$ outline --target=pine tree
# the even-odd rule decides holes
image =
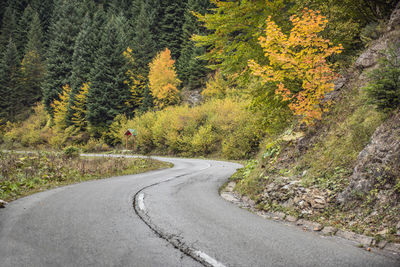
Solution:
[[[27,43],[25,47],[24,48],[24,53],[34,50],[40,55],[42,56],[43,54],[43,47],[42,43],[43,37],[43,33],[41,23],[39,16],[37,12],[34,12],[32,18],[31,25],[27,28],[29,29],[27,33]]]
[[[29,4],[30,0],[8,0],[8,4],[15,12],[15,13],[16,18],[20,18],[23,13],[28,4]]]
[[[17,50],[15,45],[11,37],[3,55],[0,62],[0,122],[3,123],[10,120],[14,119],[17,112],[21,107],[19,99],[19,92],[18,88],[19,76],[19,59]]]
[[[132,14],[134,20],[136,14],[137,14],[135,22],[134,32],[131,47],[135,57],[134,74],[139,77],[146,77],[144,82],[145,86],[143,89],[144,94],[142,104],[139,108],[140,112],[145,112],[153,107],[153,98],[148,87],[148,82],[149,64],[159,49],[158,38],[157,39],[158,34],[156,20],[159,12],[160,6],[159,0],[145,0],[147,1],[135,0],[132,5]]]
[[[205,53],[205,48],[201,47],[195,47],[194,43],[191,39],[194,34],[203,34],[206,30],[198,24],[197,18],[191,12],[196,12],[204,15],[211,6],[210,2],[207,0],[189,0],[184,16],[185,20],[182,29],[183,34],[182,37],[182,46],[180,58],[178,59],[177,68],[179,76],[183,83],[183,86],[192,89],[200,87],[204,85],[207,71],[206,67],[206,61],[197,58]]]
[[[152,31],[154,24],[155,15],[154,11],[148,3],[148,1],[141,3],[139,17],[138,15],[135,31],[135,35],[132,42],[132,46],[133,52],[135,56],[135,61],[137,72],[144,77],[148,77],[148,65],[157,52],[155,42],[156,39]]]
[[[7,7],[7,2],[5,1],[0,1],[0,28],[2,27],[3,19],[4,14]]]
[[[70,84],[72,72],[72,58],[74,50],[75,41],[79,31],[81,19],[81,15],[79,11],[78,1],[72,0],[63,0],[59,4],[59,8],[55,9],[59,12],[56,22],[51,27],[51,39],[47,55],[47,70],[44,84],[43,85],[43,100],[47,111],[51,114],[53,114],[51,104],[58,96],[61,91],[63,85]]]
[[[3,54],[6,48],[9,43],[10,39],[15,37],[16,27],[15,11],[13,10],[11,6],[8,6],[5,11],[3,15],[2,26],[0,34],[0,54]]]
[[[88,95],[87,114],[87,119],[90,126],[90,130],[93,135],[98,137],[103,133],[112,122],[115,117],[119,114],[127,112],[128,108],[126,104],[130,97],[130,92],[129,88],[125,82],[126,78],[125,74],[127,70],[127,63],[123,53],[126,48],[126,39],[123,32],[119,29],[123,28],[118,19],[112,18],[107,24],[102,34],[101,45],[102,45],[97,54],[90,80],[91,83]]]
[[[15,35],[15,41],[19,54],[22,55],[24,54],[25,46],[27,42],[27,37],[33,17],[34,13],[34,11],[29,4],[25,9],[21,18],[19,19]]]
[[[51,22],[51,18],[53,17],[53,13],[55,2],[57,0],[31,0],[31,4],[30,4],[32,7],[38,14],[41,22],[43,35],[44,39],[43,38],[44,46],[48,47],[47,46],[49,37],[49,30]],[[59,11],[58,9],[57,12]]]
[[[42,33],[40,21],[38,14],[35,12],[33,16],[29,31],[27,35],[28,39],[28,42],[25,48],[25,55],[22,61],[21,66],[21,100],[24,106],[28,107],[40,100],[42,95],[41,88],[41,83],[43,80],[45,70],[43,61],[42,56]]]
[[[135,27],[137,25],[139,14],[140,14],[143,1],[141,0],[132,0],[129,8],[131,16],[132,24]]]
[[[94,39],[92,34],[91,19],[89,15],[90,14],[86,14],[79,33],[76,39],[74,50],[72,58],[72,67],[71,82],[72,94],[75,94],[80,88],[83,82],[88,82],[90,71],[93,66],[96,51],[94,45],[99,45],[99,40]]]
[[[80,89],[83,83],[88,83],[90,78],[90,73],[94,66],[96,55],[101,46],[101,33],[107,20],[107,17],[101,6],[92,17],[88,12],[87,12],[76,40],[72,60],[71,86],[72,90],[70,100],[70,107],[74,106],[75,95]],[[68,119],[70,120],[74,111],[69,108]]]
[[[172,58],[176,59],[179,58],[180,54],[182,39],[182,26],[184,22],[184,12],[186,4],[186,1],[178,0],[165,0],[161,2],[161,9],[160,7],[161,14],[158,16],[161,17],[159,27],[160,31],[159,36],[159,48],[164,49],[167,47],[169,48],[171,52]]]

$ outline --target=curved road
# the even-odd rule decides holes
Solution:
[[[282,223],[263,219],[220,198],[218,194],[218,188],[240,165],[232,163],[193,159],[156,158],[174,163],[174,168],[140,174],[93,181],[59,188],[40,193],[11,202],[6,208],[0,210],[0,266],[216,266],[399,266],[400,262],[394,258],[383,256],[360,249],[352,242],[338,238],[325,238],[314,233],[304,232],[295,227],[288,226]]]

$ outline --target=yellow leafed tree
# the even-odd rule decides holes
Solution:
[[[89,89],[89,83],[83,83],[78,93],[75,97],[75,101],[73,107],[72,105],[73,114],[71,120],[74,126],[81,131],[85,130],[87,126],[86,115],[86,111],[87,97]]]
[[[178,87],[181,82],[177,77],[174,65],[175,61],[171,57],[171,51],[167,48],[158,54],[157,55],[150,64],[149,79],[149,87],[152,94],[154,98],[155,105],[161,109],[167,106],[171,105],[178,104],[179,100],[179,94]]]
[[[59,101],[58,99],[54,100],[54,101],[51,105],[54,110],[54,116],[53,120],[55,125],[58,130],[62,130],[66,128],[67,126],[67,113],[71,90],[70,86],[67,84],[63,86],[63,90],[62,91],[59,95]]]
[[[294,15],[290,19],[293,25],[289,35],[285,35],[270,17],[267,20],[267,25],[265,31],[265,36],[259,37],[259,42],[264,51],[265,56],[269,59],[269,65],[261,66],[254,61],[249,61],[249,65],[252,70],[253,75],[261,77],[264,82],[276,84],[276,94],[281,95],[284,101],[289,101],[289,107],[295,115],[302,115],[302,120],[308,124],[313,122],[316,119],[321,119],[323,112],[327,110],[328,102],[323,100],[326,94],[334,89],[333,80],[338,76],[331,70],[331,64],[326,60],[330,55],[341,53],[342,49],[341,45],[335,46],[328,40],[318,36],[326,27],[328,20],[317,11],[305,9],[301,16]]]
[[[141,75],[134,72],[133,68],[135,65],[135,61],[133,53],[131,48],[129,46],[123,53],[124,57],[126,58],[129,63],[129,67],[126,73],[127,78],[129,79],[124,81],[124,83],[128,85],[130,89],[131,93],[131,97],[127,103],[126,104],[131,107],[135,108],[139,107],[142,103],[146,84],[145,78]]]

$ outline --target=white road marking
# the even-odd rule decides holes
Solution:
[[[140,210],[145,211],[146,207],[145,209],[144,200],[144,195],[142,192],[140,195],[139,193],[138,200],[138,205]]]
[[[212,266],[215,267],[224,267],[226,266],[216,260],[205,253],[200,251],[195,251],[195,253],[196,255],[204,260]]]

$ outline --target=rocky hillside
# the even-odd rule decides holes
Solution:
[[[328,96],[334,104],[329,112],[320,123],[307,129],[297,126],[292,126],[283,135],[268,137],[264,142],[264,149],[257,159],[250,162],[232,178],[237,195],[250,207],[261,212],[277,212],[291,221],[304,220],[313,221],[321,225],[313,230],[320,230],[325,226],[333,227],[334,232],[338,229],[372,237],[377,242],[400,243],[400,113],[398,109],[389,113],[378,112],[368,100],[365,87],[371,81],[369,73],[373,70],[380,68],[379,58],[387,56],[386,49],[395,47],[398,59],[400,56],[400,2],[386,25],[385,31],[380,38],[371,42],[368,47],[354,62],[353,66],[344,72],[341,77],[335,84],[335,91]]]

